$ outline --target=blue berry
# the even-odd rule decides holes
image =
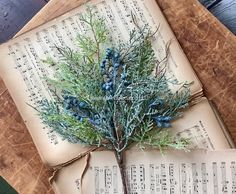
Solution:
[[[106,83],[102,84],[102,90],[106,90],[106,84],[104,84]]]
[[[94,119],[99,119],[99,115],[97,114],[95,114],[94,117]]]
[[[168,116],[167,116],[163,118],[163,121],[171,121],[172,119],[172,117]]]
[[[77,99],[73,99],[73,101],[72,101],[75,106],[78,102],[78,100]]]
[[[112,54],[112,50],[109,48],[107,48],[106,51],[106,59],[110,59]]]
[[[162,122],[156,122],[157,126],[158,127],[162,127],[162,125],[163,127]]]
[[[132,83],[129,81],[125,81],[124,84],[124,86],[128,86]]]
[[[82,101],[82,102],[79,103],[79,107],[81,108],[85,108],[86,107],[86,103]]]
[[[72,107],[68,104],[66,104],[65,107],[66,110],[68,110]]]
[[[114,58],[117,58],[115,59],[119,58],[120,54],[119,56],[119,53],[115,53],[114,56]]]
[[[126,79],[126,74],[124,73],[121,74],[121,79],[124,80]]]
[[[119,63],[115,63],[114,66],[116,68],[117,68],[121,65]]]
[[[106,100],[109,102],[112,102],[113,101],[113,97],[112,96],[108,96]]]
[[[107,62],[107,60],[105,58],[100,65],[100,68],[103,70],[105,70],[105,66]]]
[[[68,104],[72,103],[71,102],[71,99],[68,98],[65,102]]]
[[[111,53],[111,49],[110,48],[106,48],[106,53]]]
[[[107,60],[105,58],[102,62],[103,65],[104,63],[104,66],[107,62]]]
[[[78,120],[82,119],[81,118],[81,116],[77,115],[76,118]]]
[[[169,116],[157,116],[156,119],[158,121],[165,121],[163,122],[169,121],[173,118]]]
[[[119,53],[115,53],[113,57],[113,61],[115,62],[119,62],[120,60],[120,54]]]
[[[100,64],[100,68],[103,69],[105,68],[105,64],[101,63],[103,64]]]
[[[110,86],[107,84],[106,83],[105,89],[108,90],[110,89]]]

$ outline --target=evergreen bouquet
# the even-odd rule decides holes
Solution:
[[[91,8],[88,8],[87,12],[80,18],[87,26],[89,30],[87,35],[83,34],[79,34],[76,41],[79,48],[75,51],[66,47],[56,47],[61,57],[56,61],[47,58],[46,62],[57,67],[54,79],[47,78],[55,97],[52,101],[45,99],[39,102],[37,109],[44,123],[63,137],[70,142],[75,143],[82,144],[86,146],[95,146],[114,151],[121,172],[124,194],[128,193],[126,185],[123,152],[134,144],[139,145],[142,150],[148,147],[153,147],[162,150],[168,147],[179,149],[185,149],[188,144],[188,139],[172,137],[170,133],[171,127],[171,122],[181,116],[184,109],[189,106],[190,96],[189,83],[176,83],[180,89],[174,92],[169,88],[170,84],[174,84],[171,79],[165,76],[166,68],[164,61],[157,60],[152,45],[153,34],[147,24],[140,28],[134,18],[135,28],[130,33],[129,40],[125,43],[115,43],[109,42],[109,35],[104,20],[97,17]]]

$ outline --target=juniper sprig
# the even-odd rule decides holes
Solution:
[[[143,150],[147,147],[155,147],[162,150],[168,147],[179,149],[186,149],[188,142],[186,139],[179,139],[171,136],[171,122],[181,116],[184,109],[188,107],[190,96],[189,84],[185,83],[181,84],[179,82],[176,86],[182,85],[176,92],[172,91],[169,86],[173,84],[170,80],[166,78],[162,63],[158,62],[157,57],[152,47],[152,42],[153,34],[148,25],[131,30],[129,40],[123,44],[118,44],[109,42],[109,35],[104,20],[96,16],[92,9],[88,9],[87,13],[80,18],[87,26],[88,31],[87,35],[83,34],[78,35],[77,40],[77,44],[79,48],[75,51],[69,48],[56,47],[61,56],[57,61],[51,59],[47,61],[56,65],[56,69],[55,78],[51,79],[47,78],[52,88],[57,94],[57,98],[51,101],[45,99],[38,104],[38,109],[43,122],[69,142],[83,144],[88,146],[93,145],[106,148],[114,151],[121,170],[124,192],[127,193],[123,165],[123,152],[134,144],[138,144]]]

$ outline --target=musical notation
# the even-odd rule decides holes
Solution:
[[[75,179],[75,182],[74,180],[77,190],[80,191],[81,187],[81,180],[79,179]]]
[[[236,165],[234,161],[229,163],[223,162],[214,162],[208,163],[204,162],[184,163],[165,163],[135,164],[126,166],[127,186],[131,194],[173,194],[177,193],[186,194],[207,194],[212,193],[216,194],[223,193],[235,193],[235,184],[236,178],[235,169]],[[117,170],[118,166],[95,166],[93,169],[95,180],[95,193],[119,193],[120,175]],[[230,167],[231,173],[226,172]]]
[[[175,135],[180,138],[181,137],[189,139],[191,143],[191,148],[195,149],[197,148],[214,149],[214,147],[202,122],[203,121],[199,121],[199,122],[192,126],[192,127],[185,129],[180,132],[179,132]]]

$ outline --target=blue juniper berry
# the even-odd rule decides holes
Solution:
[[[102,90],[106,92],[110,92],[113,94],[115,93],[117,76],[120,76],[121,81],[122,81],[124,86],[126,87],[130,85],[132,82],[128,80],[127,79],[127,74],[125,70],[125,67],[122,61],[121,60],[121,54],[117,51],[114,50],[110,48],[107,48],[105,54],[105,59],[103,59],[101,64],[100,67],[103,74],[105,70],[106,72],[106,75],[109,79],[105,81],[106,82],[102,84]],[[104,66],[108,63],[112,64],[110,71],[106,71]],[[119,68],[121,67],[123,68],[122,73],[119,73]]]
[[[153,118],[156,123],[157,126],[160,127],[168,128],[172,126],[171,125],[170,121],[174,119],[173,118],[169,116],[157,116]]]
[[[124,80],[125,80],[127,76],[125,72],[124,71],[121,75],[121,79]]]
[[[64,99],[64,106],[65,110],[69,112],[71,115],[72,116],[78,120],[81,121],[84,119],[82,118],[89,117],[87,116],[91,115],[91,111],[87,110],[88,106],[88,104],[87,103],[83,101],[79,101],[76,97],[72,96],[66,96],[65,94]],[[85,109],[84,110],[84,111],[81,110]],[[80,113],[82,112],[83,114]]]
[[[106,59],[111,59],[112,55],[112,49],[108,48],[106,50]]]
[[[105,69],[107,61],[105,58],[100,65],[100,69],[103,71],[105,71]]]
[[[105,57],[100,65],[101,72],[106,74],[106,78],[107,77],[101,87],[102,87],[102,90],[106,92],[111,92],[113,95],[115,92],[115,85],[118,73],[118,69],[122,66],[122,63],[120,59],[120,54],[119,52],[114,50],[110,48],[107,48],[105,53]],[[107,64],[111,64],[110,68],[105,69]]]

